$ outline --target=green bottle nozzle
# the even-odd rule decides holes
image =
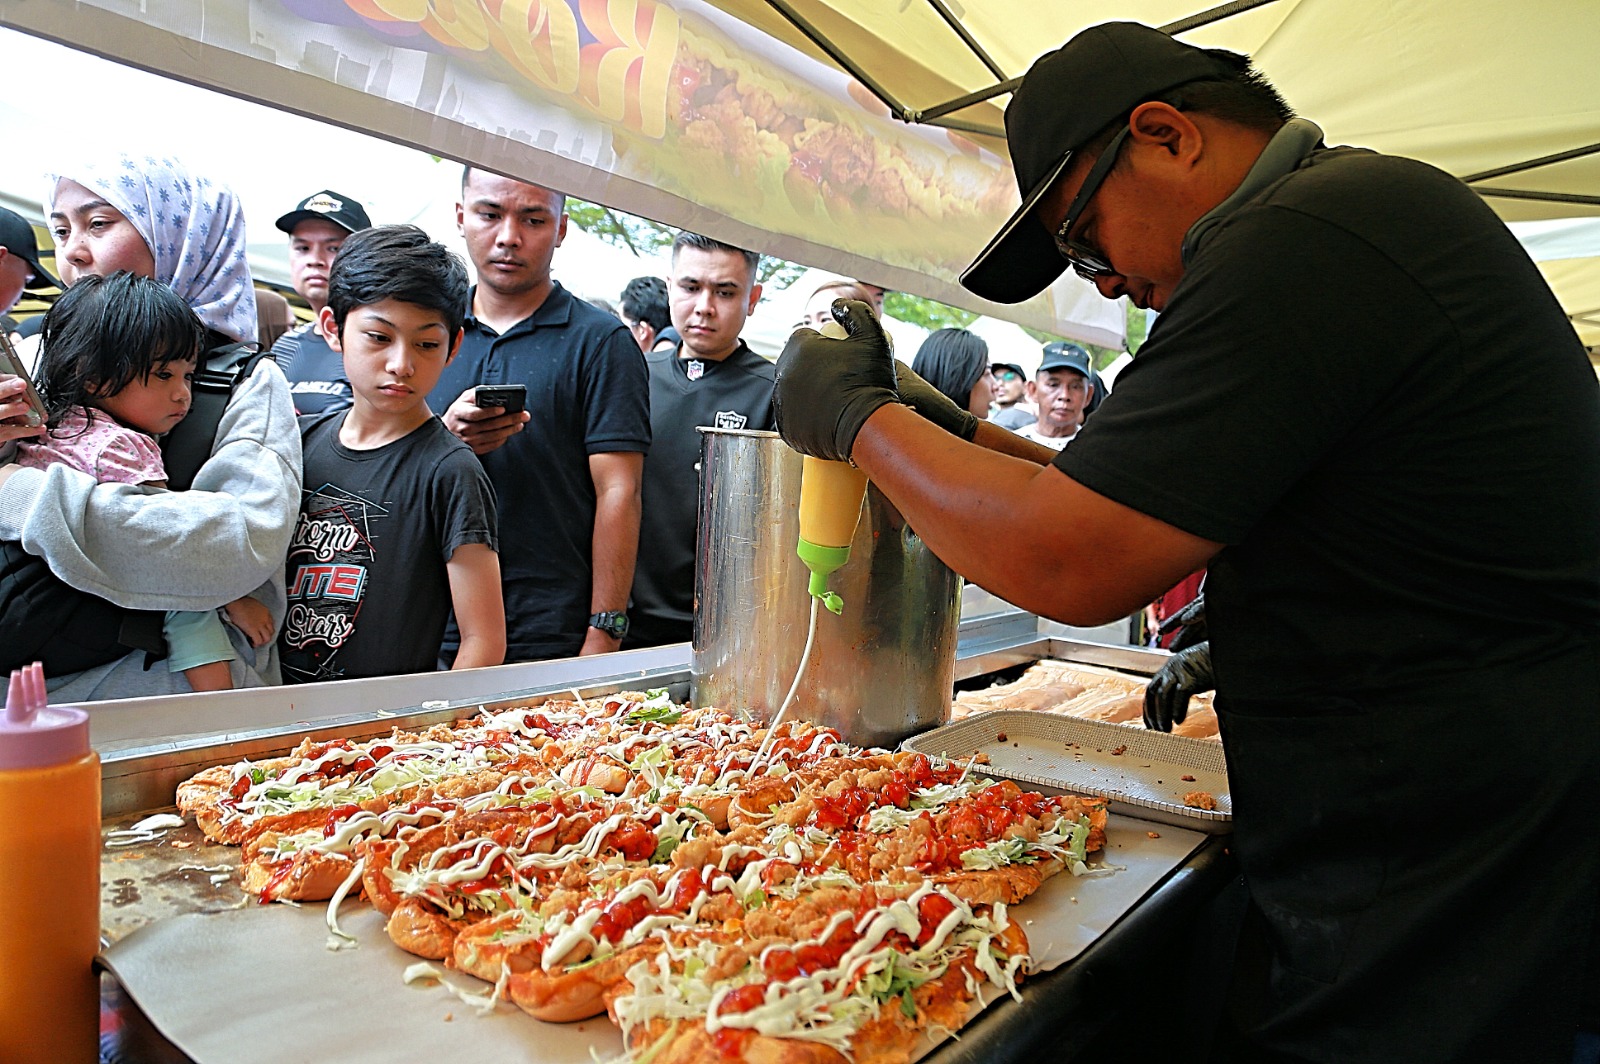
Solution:
[[[848,562],[850,554],[850,546],[838,547],[822,546],[801,538],[797,545],[797,554],[810,571],[808,590],[811,595],[821,600],[832,613],[841,614],[843,606],[842,600],[836,593],[829,591],[827,585],[829,576]]]

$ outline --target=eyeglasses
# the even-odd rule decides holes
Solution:
[[[1003,382],[1015,380],[1021,380],[1020,376],[1013,372],[1008,370],[993,371],[993,376],[995,380]]]
[[[1080,277],[1090,281],[1115,272],[1106,255],[1087,243],[1070,239],[1069,235],[1105,178],[1131,128],[1125,126],[1107,145],[1089,172],[1069,208],[1064,219],[1054,235],[1054,240],[1059,253]]]

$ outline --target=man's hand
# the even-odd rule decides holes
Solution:
[[[25,379],[10,374],[0,373],[0,444],[13,440],[41,436],[46,430],[44,426],[30,426],[25,423],[29,408],[23,397],[26,386]]]
[[[613,637],[598,628],[590,627],[587,631],[586,637],[578,656],[588,656],[619,651],[621,646],[621,640]]]
[[[1189,698],[1193,695],[1213,690],[1215,685],[1208,640],[1173,654],[1149,681],[1145,694],[1143,720],[1147,729],[1168,732],[1186,719]]]
[[[479,407],[473,401],[474,389],[469,388],[445,411],[442,420],[447,429],[469,446],[479,456],[499,448],[511,436],[519,432],[532,416],[526,411],[506,415],[503,407]]]
[[[252,646],[259,648],[271,641],[276,635],[270,612],[266,606],[257,600],[247,596],[229,603],[223,608],[228,620],[248,638]]]
[[[801,453],[824,459],[848,461],[859,430],[871,414],[884,405],[897,402],[895,365],[886,336],[868,304],[851,300],[835,300],[831,314],[847,333],[847,338],[831,339],[806,328],[793,333],[778,361],[774,397],[774,412],[778,430],[786,443]]]
[[[925,419],[964,440],[971,441],[976,433],[980,420],[969,411],[959,406],[897,359],[894,364],[897,377],[897,391],[901,401],[909,405]]]

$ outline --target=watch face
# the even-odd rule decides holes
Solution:
[[[595,615],[590,619],[590,625],[615,638],[621,639],[626,635],[628,628],[628,619],[625,614],[618,612],[608,612]]]

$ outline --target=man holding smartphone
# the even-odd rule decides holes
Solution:
[[[428,397],[447,427],[478,454],[497,493],[500,507],[501,560],[507,629],[507,661],[537,660],[616,651],[627,630],[627,608],[639,537],[641,473],[651,436],[644,355],[621,321],[574,297],[550,276],[552,256],[564,237],[567,223],[564,195],[551,190],[470,167],[464,173],[456,217],[477,274],[460,351]],[[441,655],[449,664],[457,646],[449,632]],[[516,408],[516,393],[504,387],[523,386],[526,409]]]

